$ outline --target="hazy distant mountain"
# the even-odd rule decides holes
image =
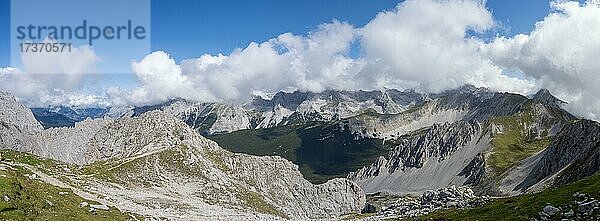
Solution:
[[[76,122],[80,122],[88,118],[96,119],[94,118],[100,118],[106,115],[108,110],[104,108],[74,108],[62,106],[56,106],[58,107],[38,108],[31,108],[35,118],[42,124],[44,128],[59,127],[73,127]]]

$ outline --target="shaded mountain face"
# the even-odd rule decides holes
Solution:
[[[544,151],[530,159],[530,162],[520,170],[516,170],[514,173],[520,172],[523,178],[516,180],[511,180],[514,185],[513,191],[539,190],[549,186],[561,185],[576,181],[594,174],[600,170],[600,126],[597,122],[586,120],[577,120],[564,126],[560,132],[555,136],[550,144]]]
[[[30,108],[33,113],[36,120],[40,122],[40,124],[42,124],[44,128],[61,127],[73,127],[77,121],[66,116],[58,113],[53,112],[48,109],[44,108]]]
[[[557,107],[561,107],[561,106],[566,104],[567,103],[555,97],[546,89],[542,89],[532,96],[532,97],[533,100],[537,101],[546,105]]]
[[[1,94],[0,122],[3,127],[0,146],[30,153],[70,164],[38,169],[61,178],[60,185],[67,185],[86,197],[95,196],[120,209],[144,216],[180,220],[232,219],[241,220],[288,219],[325,219],[361,211],[365,202],[365,195],[357,185],[346,179],[338,178],[319,185],[312,184],[304,179],[295,165],[280,157],[270,156],[261,157],[232,153],[223,149],[216,143],[201,136],[179,119],[162,111],[150,111],[135,117],[89,119],[78,123],[73,127],[52,128],[43,131],[29,110],[18,103],[9,94]],[[4,139],[9,136],[20,139]]]

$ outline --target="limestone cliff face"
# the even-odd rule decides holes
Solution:
[[[31,138],[35,135],[43,130],[43,128],[34,117],[30,110],[23,105],[17,102],[15,98],[8,93],[0,92],[0,148],[8,148],[26,152],[31,152],[34,145]]]
[[[522,182],[524,171],[513,169],[524,156],[531,156],[548,147],[543,158],[536,165],[541,169],[529,176],[539,176],[535,178],[528,178],[528,187],[542,181],[576,159],[580,159],[581,154],[566,154],[570,151],[580,151],[572,146],[583,141],[590,143],[578,148],[588,151],[595,143],[585,140],[594,139],[597,133],[590,126],[577,130],[568,123],[577,118],[560,108],[561,102],[543,89],[531,98],[509,93],[499,93],[477,88],[464,87],[434,96],[434,100],[426,103],[412,111],[390,116],[369,116],[361,118],[350,119],[344,122],[358,136],[384,138],[388,142],[394,142],[395,147],[371,164],[349,174],[348,178],[358,183],[366,192],[391,191],[401,193],[414,193],[419,194],[428,189],[435,189],[453,185],[479,186],[476,190],[490,194],[502,194],[507,193],[506,189],[514,189],[517,182]],[[581,171],[576,174],[592,174],[599,169],[589,165],[585,171]],[[575,131],[567,138],[564,132],[558,133],[565,125]],[[557,150],[558,146],[568,146],[574,148]],[[503,159],[515,160],[504,163]],[[595,157],[591,152],[585,155]],[[512,146],[519,149],[506,149]],[[510,171],[505,174],[506,166]],[[554,144],[547,146],[554,139]],[[560,145],[555,143],[562,140]],[[495,181],[505,179],[499,183]],[[575,136],[576,132],[582,135]],[[571,178],[569,182],[577,179]],[[495,191],[500,187],[501,191]]]
[[[207,204],[222,205],[240,211],[263,213],[277,217],[299,219],[314,219],[331,218],[361,210],[365,202],[365,196],[361,189],[354,183],[345,179],[335,179],[320,185],[314,185],[305,180],[300,173],[297,166],[280,157],[260,157],[231,153],[220,148],[216,143],[202,137],[178,119],[161,111],[151,111],[136,117],[125,117],[105,126],[91,140],[85,158],[87,162],[97,162],[101,164],[116,165],[109,172],[119,183],[132,188],[138,186],[150,186],[155,189],[161,189],[174,195],[187,195],[197,201],[202,201]],[[195,205],[186,205],[193,208]]]
[[[586,177],[594,174],[600,170],[600,126],[597,122],[586,120],[580,120],[569,124],[565,125],[555,138],[548,148],[538,156],[524,180],[517,185],[513,190],[523,191],[539,189],[549,185],[559,185],[569,183]]]
[[[412,133],[399,139],[398,145],[389,152],[387,156],[381,157],[371,165],[349,174],[348,178],[355,181],[368,192],[389,191],[405,193],[421,193],[427,190],[442,188],[448,185],[463,185],[467,183],[468,175],[460,174],[470,162],[488,146],[489,137],[484,134],[480,124],[476,122],[469,123],[461,121],[454,123],[435,124],[421,131]]]
[[[39,133],[33,138],[38,148],[34,149],[33,153],[40,156],[73,164],[82,165],[87,162],[84,156],[89,148],[89,141],[102,129],[108,124],[113,122],[112,118],[105,117],[107,118],[91,119],[87,119],[81,122],[77,122],[74,127],[49,128]]]
[[[570,158],[571,162],[558,176],[554,184],[564,184],[572,182],[594,174],[600,170],[600,125],[596,122],[588,120],[580,120],[563,128],[563,133],[559,134],[555,140],[550,146],[543,161],[548,165],[550,161],[557,159],[559,155],[562,159],[557,161],[565,163]],[[573,142],[578,139],[580,142]]]

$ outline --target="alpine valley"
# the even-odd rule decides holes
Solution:
[[[28,219],[32,218],[94,220],[335,220],[426,219],[445,220],[588,220],[600,218],[600,174],[600,127],[599,122],[578,118],[562,108],[565,103],[544,90],[528,96],[498,92],[467,85],[459,88],[434,94],[390,89],[371,91],[280,92],[268,98],[256,96],[244,104],[204,103],[178,99],[150,106],[95,108],[62,107],[26,108],[9,93],[0,93],[0,198],[0,219]]]

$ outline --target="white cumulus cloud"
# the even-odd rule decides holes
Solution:
[[[177,64],[163,52],[156,52],[133,64],[134,71],[143,84],[137,89],[129,93],[129,100],[139,103],[150,103],[176,97],[206,101],[223,101],[234,102],[245,101],[251,93],[261,92],[271,93],[283,90],[299,90],[319,92],[328,89],[379,89],[384,87],[401,88],[415,88],[425,91],[436,92],[466,84],[472,84],[503,91],[528,92],[533,86],[533,82],[503,75],[502,70],[478,53],[481,43],[480,39],[468,37],[466,33],[471,30],[481,32],[495,26],[493,17],[480,1],[466,1],[409,0],[398,5],[394,10],[380,13],[364,27],[357,28],[347,23],[335,21],[321,25],[306,36],[285,33],[262,43],[250,43],[245,49],[237,49],[228,55],[203,55],[199,58],[185,60]],[[351,46],[356,42],[360,44],[361,54],[359,58],[349,57]],[[114,90],[120,103],[123,96]]]
[[[480,36],[499,27],[483,0],[409,0],[399,3],[394,9],[379,13],[363,27],[356,27],[345,22],[334,21],[320,25],[306,35],[285,33],[263,42],[253,42],[228,54],[207,54],[177,62],[166,52],[155,52],[132,64],[132,70],[141,84],[133,89],[111,87],[101,95],[73,92],[80,81],[69,78],[70,74],[92,71],[97,58],[92,48],[80,47],[70,56],[49,58],[24,55],[24,71],[12,68],[0,69],[0,90],[7,90],[24,99],[40,104],[66,103],[71,104],[142,105],[159,103],[174,98],[183,98],[199,101],[246,102],[251,94],[271,94],[275,92],[298,90],[319,92],[328,89],[343,89],[347,90],[392,88],[405,89],[412,88],[427,92],[437,92],[467,84],[505,91],[529,94],[540,88],[547,88],[560,98],[570,103],[568,109],[579,115],[600,120],[599,82],[600,64],[600,4],[597,0],[581,4],[574,1],[556,1],[551,3],[552,10],[530,33],[513,36],[499,36],[490,42],[484,41]],[[42,71],[63,72],[66,77],[46,79],[33,74]],[[360,52],[355,56],[350,54],[356,46]]]
[[[369,65],[363,73],[365,78],[379,86],[402,88],[419,88],[426,91],[435,92],[468,84],[504,91],[523,92],[529,91],[533,85],[527,80],[508,77],[502,74],[502,70],[496,66],[488,59],[481,56],[478,52],[481,40],[477,38],[467,36],[468,31],[482,32],[496,26],[491,14],[480,1],[468,1],[409,0],[398,5],[394,10],[380,13],[361,30],[362,38],[361,45],[365,53],[365,58],[369,61]]]
[[[557,1],[551,4],[553,11],[544,20],[537,23],[533,31],[529,35],[521,34],[511,38],[500,37],[491,43],[483,46],[482,52],[492,58],[495,63],[506,69],[522,71],[525,75],[535,78],[540,87],[547,88],[561,99],[569,102],[568,109],[581,116],[600,120],[600,86],[600,63],[598,59],[600,55],[600,5],[596,2],[590,1],[584,5],[577,2]]]
[[[154,52],[138,62],[133,62],[132,68],[142,85],[132,91],[127,91],[117,88],[112,88],[109,93],[116,103],[122,104],[131,103],[140,105],[159,102],[172,98],[183,98],[195,100],[208,101],[243,102],[254,92],[276,92],[282,90],[297,90],[320,91],[333,88],[356,89],[354,77],[361,67],[361,62],[347,57],[352,42],[355,38],[355,30],[350,24],[335,21],[320,26],[306,37],[286,33],[262,43],[250,43],[245,49],[237,49],[228,55],[203,55],[199,58],[185,60],[178,64],[164,52]]]
[[[10,67],[0,68],[0,90],[10,92],[20,100],[30,106],[38,107],[52,105],[85,106],[105,106],[109,105],[105,95],[99,94],[91,94],[80,91],[87,75],[93,72],[98,57],[90,46],[71,46],[71,52],[30,52],[22,53],[21,57],[23,64],[23,69]],[[45,38],[44,43],[55,43],[55,41]]]

